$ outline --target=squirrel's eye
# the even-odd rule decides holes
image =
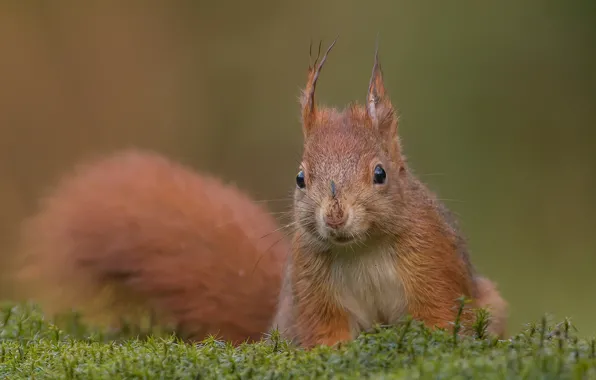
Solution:
[[[374,174],[373,179],[374,184],[381,184],[385,183],[386,179],[386,173],[384,169],[383,169],[381,165],[377,165],[374,170]]]
[[[304,173],[302,170],[297,174],[296,179],[296,185],[297,183],[298,188],[302,189],[306,187]]]

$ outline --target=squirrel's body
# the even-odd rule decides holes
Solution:
[[[202,339],[211,334],[237,343],[247,339],[257,339],[268,330],[274,314],[281,281],[281,272],[289,247],[277,229],[277,223],[268,213],[240,191],[209,176],[202,175],[157,154],[135,150],[129,150],[86,163],[60,181],[57,187],[45,198],[41,210],[24,224],[23,247],[23,264],[19,276],[33,298],[41,302],[45,310],[51,313],[79,309],[87,320],[117,324],[120,319],[134,312],[136,307],[154,312],[162,323],[173,324],[180,336],[194,340]]]
[[[330,345],[355,338],[358,333],[377,324],[395,324],[408,314],[430,326],[448,328],[456,319],[459,297],[464,296],[474,301],[471,306],[488,308],[493,315],[488,331],[499,336],[504,336],[506,305],[491,281],[476,274],[470,262],[464,239],[450,213],[411,172],[402,153],[397,133],[397,118],[384,89],[379,64],[375,61],[366,107],[353,105],[344,110],[317,108],[314,102],[314,86],[327,53],[319,65],[310,69],[308,83],[302,98],[305,145],[295,193],[294,212],[296,226],[290,259],[286,268],[278,312],[274,324],[285,337],[307,347],[319,344]],[[462,316],[465,331],[469,329],[475,313],[467,306]]]

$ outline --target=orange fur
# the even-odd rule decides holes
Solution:
[[[493,314],[488,332],[504,336],[506,317],[506,305],[490,281],[478,276],[470,261],[464,238],[450,213],[412,173],[403,154],[397,131],[397,116],[384,87],[378,56],[376,55],[366,105],[353,105],[343,110],[314,106],[314,91],[322,63],[309,69],[307,86],[301,98],[303,127],[305,139],[303,156],[294,197],[294,220],[297,228],[280,296],[280,304],[274,324],[284,336],[306,347],[348,340],[377,323],[394,324],[408,313],[431,327],[449,328],[456,319],[461,295],[473,300],[466,306],[461,317],[464,333],[469,333],[475,314],[474,307],[488,307]]]
[[[120,318],[151,309],[162,324],[173,324],[179,335],[192,340],[200,340],[211,334],[236,343],[258,339],[268,329],[275,311],[281,280],[281,270],[290,247],[277,230],[276,221],[242,192],[209,176],[199,174],[156,154],[137,150],[129,150],[82,164],[71,174],[64,177],[43,202],[39,211],[24,224],[20,269],[17,277],[27,289],[26,295],[40,302],[48,313],[62,312],[72,308],[79,309],[89,323],[108,323],[116,326]]]
[[[488,331],[489,333],[503,338],[506,334],[506,328],[508,304],[502,297],[498,291],[495,284],[485,277],[477,277],[476,280],[478,291],[477,303],[479,307],[486,308],[490,313],[490,323],[488,327]]]
[[[347,313],[334,303],[331,293],[333,289],[326,286],[330,280],[329,266],[324,264],[320,261],[314,261],[311,257],[302,256],[296,258],[293,264],[297,269],[292,274],[292,280],[297,298],[301,300],[297,306],[297,312],[300,317],[297,322],[297,331],[304,346],[313,346],[317,344],[323,344],[331,346],[338,342],[350,339],[350,327]],[[312,292],[313,287],[319,287],[318,291]]]

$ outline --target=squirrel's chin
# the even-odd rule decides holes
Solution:
[[[349,245],[355,242],[357,240],[353,237],[343,236],[329,236],[328,240],[330,244],[341,246]]]

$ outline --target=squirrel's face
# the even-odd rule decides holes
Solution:
[[[366,239],[377,237],[382,234],[384,228],[395,219],[395,214],[400,198],[400,165],[393,160],[381,136],[372,129],[362,125],[352,117],[350,111],[332,115],[327,124],[313,131],[306,141],[302,163],[297,174],[294,207],[295,218],[303,238],[326,245],[340,245],[364,243]]]
[[[294,213],[300,239],[308,244],[319,244],[326,248],[332,245],[357,244],[369,238],[376,238],[393,231],[392,225],[398,218],[401,193],[400,184],[404,171],[397,134],[397,117],[384,87],[380,65],[376,54],[365,106],[352,106],[342,111],[317,107],[314,100],[315,87],[322,67],[335,42],[333,42],[317,66],[318,57],[308,71],[308,81],[301,98],[303,128],[305,143],[302,163],[296,178]]]

